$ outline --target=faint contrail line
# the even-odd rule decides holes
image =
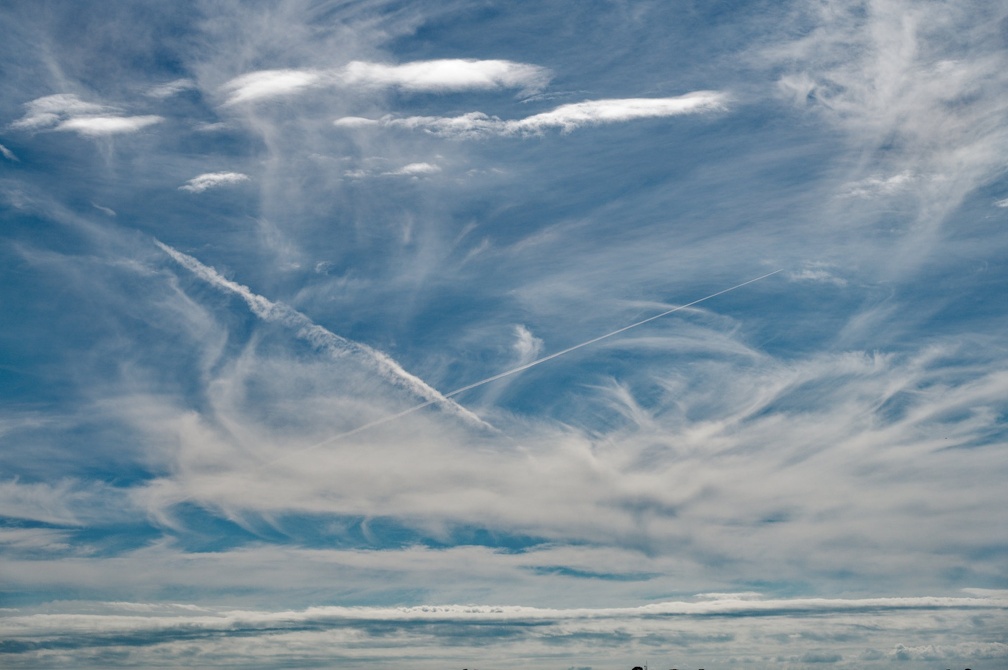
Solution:
[[[554,353],[494,375],[443,394],[443,398],[450,398],[465,392],[492,382],[518,373],[556,358],[645,324],[756,282],[783,271],[781,268],[677,307],[671,309]],[[395,420],[434,404],[436,400],[430,400],[394,414],[386,416],[343,433],[328,438],[318,443],[298,450],[265,464],[270,465],[283,460],[290,455],[319,448],[353,435]]]

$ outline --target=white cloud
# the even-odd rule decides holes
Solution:
[[[821,263],[807,263],[800,270],[790,271],[786,274],[791,281],[802,282],[828,283],[842,287],[847,285],[847,280],[838,276],[832,272],[832,267]]]
[[[195,82],[190,79],[182,78],[153,87],[147,91],[147,95],[156,98],[167,98],[187,90],[192,90],[197,87]]]
[[[61,131],[73,131],[86,136],[100,136],[135,132],[149,126],[163,121],[162,117],[154,115],[128,117],[118,116],[84,116],[71,118],[59,124],[54,130]]]
[[[544,343],[542,339],[535,337],[528,328],[520,324],[514,327],[516,340],[512,346],[517,356],[517,360],[516,364],[521,365],[528,363],[538,358],[542,351]]]
[[[384,176],[408,176],[415,177],[436,174],[441,172],[441,168],[437,165],[424,162],[417,162],[408,164],[395,170],[388,171],[383,173]]]
[[[999,200],[994,203],[996,207],[1003,208],[1008,208],[1008,198],[1000,200]]]
[[[357,61],[351,62],[343,68],[330,70],[294,69],[261,70],[240,76],[229,81],[222,87],[227,96],[225,106],[294,95],[314,87],[360,88],[395,88],[410,92],[443,92],[516,88],[528,92],[536,91],[549,81],[549,72],[544,67],[502,60],[441,59],[406,63],[397,65]]]
[[[213,173],[205,173],[191,179],[178,189],[196,193],[200,193],[209,189],[224,186],[238,184],[249,180],[248,176],[244,174],[235,172],[217,172]]]
[[[408,91],[428,91],[432,92],[512,88],[535,92],[549,81],[549,71],[539,66],[502,60],[440,59],[393,65],[356,61],[349,63],[338,75],[343,84],[348,86],[395,87]]]
[[[15,154],[2,144],[0,144],[0,155],[4,155],[2,156],[10,161],[19,162],[19,160]]]
[[[551,129],[569,132],[582,127],[631,121],[639,119],[667,117],[725,110],[727,97],[724,93],[712,91],[697,91],[679,97],[593,100],[559,106],[553,110],[517,120],[505,120],[479,112],[473,112],[455,117],[418,117],[396,118],[388,116],[373,122],[359,117],[347,117],[336,120],[335,125],[343,127],[362,127],[375,123],[388,127],[423,130],[439,136],[463,138],[473,138],[495,135],[504,136],[535,135]]]
[[[318,71],[287,69],[257,71],[240,76],[225,83],[223,88],[229,95],[224,105],[230,105],[292,95],[319,84],[323,81],[323,75]]]
[[[905,171],[898,174],[887,177],[873,176],[850,184],[846,189],[845,195],[852,197],[868,198],[872,197],[892,195],[911,189],[918,178],[911,172]]]
[[[163,121],[162,117],[154,115],[134,116],[123,116],[117,108],[82,101],[78,96],[71,94],[55,94],[34,100],[26,105],[27,111],[23,117],[10,125],[13,129],[33,131],[53,130],[60,131],[72,131],[87,136],[100,136],[135,132],[146,127]]]

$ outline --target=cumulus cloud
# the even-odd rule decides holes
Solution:
[[[697,91],[682,96],[665,98],[641,98],[592,100],[559,106],[553,110],[517,120],[505,120],[479,112],[473,112],[455,117],[416,117],[396,118],[389,116],[374,121],[358,117],[345,117],[334,121],[338,127],[364,127],[374,125],[425,131],[435,135],[458,138],[475,138],[489,136],[524,136],[540,134],[547,130],[570,132],[582,127],[631,121],[639,119],[668,117],[725,110],[728,96],[717,91]]]
[[[162,117],[154,115],[124,116],[118,108],[82,101],[78,96],[71,94],[56,94],[36,99],[26,105],[27,110],[24,116],[11,124],[11,129],[34,131],[52,130],[59,131],[71,131],[87,136],[100,136],[135,132],[149,126],[163,121]]]
[[[256,71],[234,78],[223,85],[222,89],[227,96],[225,106],[290,96],[317,87],[362,88],[395,88],[409,92],[447,92],[471,90],[514,89],[531,92],[543,87],[549,80],[549,71],[539,66],[503,60],[439,59],[406,63],[397,65],[362,61],[354,61],[339,69],[325,70],[301,69],[280,69]]]
[[[242,173],[232,172],[215,172],[213,173],[205,173],[191,179],[178,189],[195,193],[200,193],[209,189],[224,186],[238,184],[249,180],[248,176]]]

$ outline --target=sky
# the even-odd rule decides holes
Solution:
[[[548,0],[524,3],[489,0],[81,1],[14,0],[0,5],[0,665],[6,667],[487,668],[1003,668],[1008,666],[1008,120],[1008,3],[983,0]]]

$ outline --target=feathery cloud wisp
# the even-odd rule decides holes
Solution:
[[[213,173],[205,173],[191,179],[178,189],[194,193],[200,193],[209,189],[222,186],[238,184],[249,180],[248,176],[242,173],[230,172],[217,172]]]
[[[71,94],[55,94],[34,100],[26,104],[27,110],[24,116],[11,124],[12,129],[32,131],[54,130],[59,131],[72,131],[87,136],[99,136],[134,132],[164,120],[158,115],[126,116],[120,114],[118,108],[82,101],[78,96]]]
[[[15,154],[5,146],[2,144],[0,144],[0,155],[2,155],[7,159],[15,162],[19,162],[19,160]]]
[[[665,98],[640,98],[592,100],[560,106],[552,110],[517,120],[505,120],[479,112],[473,112],[455,117],[408,117],[399,119],[392,117],[373,120],[356,117],[345,117],[334,121],[338,127],[358,127],[374,125],[424,131],[444,137],[473,138],[495,135],[499,136],[534,135],[553,129],[566,133],[582,127],[630,121],[639,119],[664,117],[720,111],[726,108],[727,97],[724,93],[715,91],[697,91],[681,96]]]

